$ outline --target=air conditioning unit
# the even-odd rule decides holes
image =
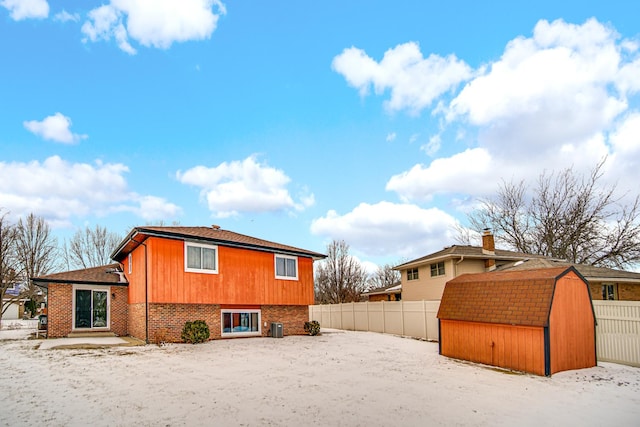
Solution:
[[[273,322],[271,324],[271,336],[274,338],[282,338],[283,336],[283,323]]]

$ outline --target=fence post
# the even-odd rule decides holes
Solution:
[[[424,339],[427,340],[428,340],[428,326],[427,322],[426,303],[424,299],[422,301],[423,305],[423,309],[424,329]]]
[[[356,328],[355,311],[355,302],[352,302],[352,315],[353,329],[354,331],[358,330]]]
[[[366,330],[367,332],[370,331],[370,321],[369,308],[368,303],[369,305],[369,301],[366,302],[366,306],[367,324],[367,328]]]
[[[385,302],[386,301],[382,300],[382,323],[383,321],[382,329],[382,333],[386,333],[386,321]]]
[[[405,335],[404,324],[404,302],[402,301],[400,301],[401,315],[401,333],[403,337]]]

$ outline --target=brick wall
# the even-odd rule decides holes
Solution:
[[[112,286],[109,298],[111,298],[110,305],[110,331],[119,336],[125,336],[129,334],[128,329],[128,289],[124,286]]]
[[[48,286],[47,308],[48,318],[48,337],[53,338],[65,337],[72,331],[72,286],[65,284],[60,284],[50,283]]]
[[[128,309],[128,320],[127,324],[128,328],[128,335],[142,340],[146,340],[145,323],[145,303],[139,303],[137,304],[129,304]]]
[[[182,329],[187,321],[204,320],[210,328],[210,339],[221,339],[221,309],[219,305],[211,304],[186,304],[152,303],[149,307],[149,342],[154,343],[159,341],[170,342],[182,342],[181,335]],[[304,324],[308,319],[308,306],[261,306],[262,336],[269,336],[271,322],[278,322],[283,323],[283,335],[297,335],[304,334]],[[145,340],[145,319],[144,304],[130,304],[128,311],[129,335]]]
[[[618,286],[618,296],[619,300],[626,301],[640,301],[640,284],[624,284],[620,283]]]
[[[308,306],[262,306],[262,320],[263,324],[262,336],[268,336],[270,332],[270,328],[271,322],[279,322],[283,324],[283,335],[300,335],[305,334],[304,327],[304,323],[309,320],[309,311]],[[263,327],[265,322],[267,323],[267,328]]]

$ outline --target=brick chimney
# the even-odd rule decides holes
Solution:
[[[491,256],[491,258],[485,259],[485,268],[487,271],[491,271],[495,270],[496,266],[495,260],[493,256],[495,256],[495,246],[494,237],[489,228],[483,229],[482,242],[482,254]]]

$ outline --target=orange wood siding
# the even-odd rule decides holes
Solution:
[[[177,303],[247,305],[309,305],[314,303],[313,262],[312,258],[298,257],[298,280],[281,280],[275,278],[275,262],[273,253],[222,246],[218,246],[218,274],[184,272],[184,241],[150,237],[145,241],[148,253],[148,282],[150,303]],[[133,271],[130,279],[130,303],[144,302],[144,248],[141,246],[134,250],[133,263]]]
[[[544,333],[543,328],[458,321],[440,320],[440,331],[441,353],[446,356],[515,370],[524,371],[540,375],[545,375],[544,349]]]
[[[562,371],[596,366],[595,333],[595,323],[588,286],[575,273],[571,272],[557,281],[550,316],[550,350],[551,374]]]
[[[128,290],[129,303],[133,304],[138,303],[145,303],[145,263],[144,254],[145,250],[144,246],[141,245],[132,251],[132,263],[131,274],[128,273],[129,269],[128,261],[128,257],[123,260],[123,270],[129,283]]]

